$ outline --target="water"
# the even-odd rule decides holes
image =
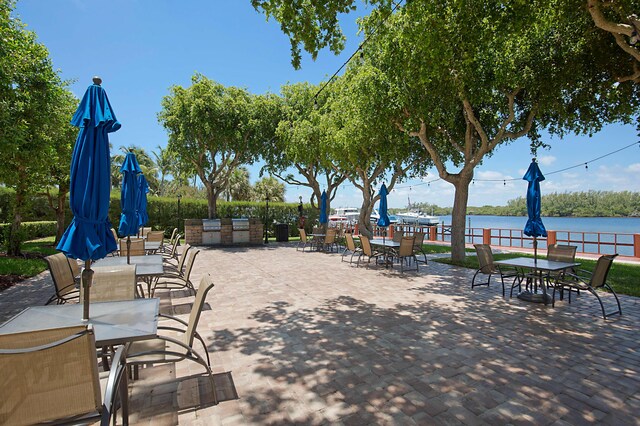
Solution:
[[[640,218],[593,217],[583,218],[543,217],[543,222],[547,230],[557,231],[557,239],[559,244],[568,244],[577,245],[579,252],[610,254],[617,253],[628,256],[633,256],[633,234],[640,234]],[[467,237],[467,243],[482,243],[482,229],[493,229],[491,244],[532,248],[532,241],[523,235],[522,231],[527,221],[527,217],[467,215],[466,227],[473,229],[473,237]],[[451,224],[451,216],[441,216],[441,223],[447,225]],[[546,241],[542,240],[538,246],[542,249],[546,249]],[[498,229],[514,229],[512,232],[505,231],[499,232]]]

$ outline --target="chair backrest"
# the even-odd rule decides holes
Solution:
[[[150,232],[152,231],[152,227],[144,227],[142,228],[141,229],[141,236],[145,236]]]
[[[486,244],[474,244],[476,251],[477,257],[479,264],[479,270],[483,273],[492,273],[494,270],[494,262],[492,253],[490,245]]]
[[[90,292],[90,301],[94,302],[109,301],[134,300],[135,292],[137,282],[136,275],[136,265],[121,265],[117,266],[105,266],[92,268],[94,272]],[[80,289],[80,298],[83,299],[84,285]]]
[[[346,244],[349,251],[353,252],[357,249],[356,248],[354,240],[352,233],[348,232],[346,232],[345,235]]]
[[[56,254],[45,257],[56,289],[56,293],[60,296],[67,294],[75,290],[75,280],[68,260],[64,253],[56,253]]]
[[[403,231],[395,231],[392,239],[393,239],[394,242],[401,242],[403,237],[404,233]]]
[[[300,241],[304,243],[308,242],[307,241],[307,238],[305,230],[303,228],[299,228],[300,237]]]
[[[130,240],[130,256],[140,256],[146,254],[144,244],[144,239],[135,238]],[[127,256],[127,238],[122,238],[124,239],[120,239],[119,245],[120,249],[120,256]]]
[[[604,255],[599,258],[590,280],[590,287],[595,288],[603,287],[606,282],[607,276],[615,258],[619,254],[615,254],[611,255]]]
[[[24,425],[33,424],[89,413],[101,410],[102,402],[94,334],[91,325],[77,326],[0,335],[0,424]]]
[[[146,239],[147,241],[162,242],[164,238],[164,231],[149,231],[146,235]]]
[[[201,312],[203,308],[206,296],[209,291],[214,285],[211,279],[210,275],[206,274],[201,280],[199,284],[191,311],[186,331],[182,337],[184,343],[191,347],[193,343],[194,338]]]
[[[414,244],[415,236],[404,236],[400,242],[400,246],[398,252],[399,256],[402,257],[412,256],[414,249]]]
[[[191,245],[190,244],[186,244],[183,248],[182,253],[180,254],[177,267],[178,271],[182,271],[183,268],[189,251],[191,249]]]
[[[175,237],[178,232],[178,228],[173,228],[173,230],[170,237],[168,241],[171,243],[173,243]]]
[[[562,245],[553,244],[548,246],[547,256],[548,260],[554,261],[567,262],[571,262],[575,261],[575,256],[577,248],[576,246]]]
[[[178,245],[182,236],[181,234],[176,234],[174,238],[172,239],[171,243],[171,247],[170,251],[168,255],[171,258],[175,257]]]
[[[191,250],[190,251],[188,260],[186,263],[186,269],[184,275],[184,279],[188,281],[195,261],[196,256],[199,254],[200,250],[198,249],[193,249]]]
[[[331,228],[327,230],[324,243],[327,244],[332,244],[335,242],[337,230],[335,228]]]
[[[363,235],[360,235],[361,247],[362,251],[366,256],[370,256],[373,254],[370,242],[370,240],[367,236]]]
[[[424,241],[425,233],[423,232],[414,232],[413,234],[415,238],[414,241],[414,248],[421,250]]]
[[[67,257],[67,260],[69,264],[72,273],[74,277],[78,277],[80,275],[81,271],[81,267],[77,260],[72,258]]]
[[[117,232],[115,228],[111,228],[111,231],[113,235],[115,240],[118,241],[119,239]]]

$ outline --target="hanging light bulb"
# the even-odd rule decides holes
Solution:
[[[506,180],[504,180],[503,183],[504,186],[506,186]]]
[[[588,163],[585,163],[585,169],[588,170]]]

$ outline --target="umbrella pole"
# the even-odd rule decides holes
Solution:
[[[89,317],[89,311],[90,289],[94,272],[91,268],[91,260],[85,260],[85,267],[82,273],[83,299],[83,321],[88,321]]]
[[[538,246],[537,241],[537,237],[534,237],[533,241],[534,253],[534,264],[537,264],[537,248]]]
[[[127,264],[130,264],[130,247],[131,243],[130,236],[127,236],[127,240],[126,244],[127,248]]]

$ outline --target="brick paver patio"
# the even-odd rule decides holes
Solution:
[[[637,298],[621,296],[623,315],[603,321],[595,297],[584,293],[571,303],[557,302],[556,309],[502,297],[499,284],[470,290],[472,271],[431,262],[417,273],[373,267],[360,269],[341,261],[338,254],[297,252],[292,244],[272,244],[256,248],[203,248],[194,270],[195,283],[207,272],[217,285],[210,293],[198,329],[207,342],[221,402],[213,406],[211,390],[200,366],[189,362],[145,368],[139,380],[130,384],[131,424],[173,425],[320,424],[362,425],[366,424],[479,425],[524,424],[547,425],[587,424],[640,425],[640,305]],[[30,303],[43,304],[52,292],[48,272],[0,294],[0,320],[6,319]],[[186,316],[193,297],[182,291],[161,294],[163,309]],[[613,298],[604,296],[606,305],[612,308]]]

